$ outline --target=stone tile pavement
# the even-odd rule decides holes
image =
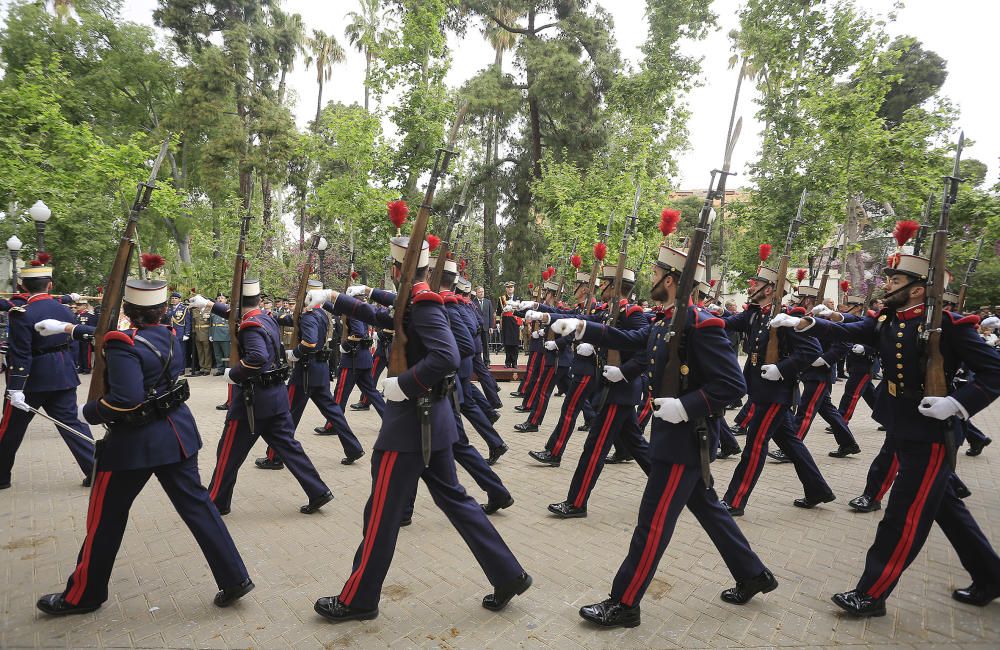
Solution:
[[[518,435],[511,427],[523,419],[509,397],[498,428],[512,449],[496,467],[518,502],[492,520],[535,580],[534,587],[498,615],[482,608],[478,602],[491,588],[460,538],[421,488],[412,527],[403,530],[383,594],[380,618],[366,623],[329,624],[311,611],[315,598],[340,592],[361,536],[361,512],[371,486],[368,457],[350,468],[338,464],[343,453],[336,439],[311,434],[322,418],[309,406],[298,435],[337,498],[317,516],[298,514],[305,495],[287,472],[259,471],[247,463],[237,485],[232,514],[225,518],[258,588],[234,607],[222,611],[210,604],[217,587],[196,544],[154,480],[137,499],[112,578],[109,601],[95,614],[51,620],[33,608],[39,595],[62,589],[83,539],[88,496],[71,456],[50,425],[35,419],[18,457],[11,489],[0,493],[0,647],[270,648],[409,647],[470,648],[672,648],[784,646],[1000,647],[1000,602],[981,610],[951,601],[950,590],[970,583],[945,537],[935,528],[921,554],[901,580],[884,618],[858,621],[842,617],[828,597],[855,584],[880,514],[854,514],[845,503],[860,492],[869,463],[882,440],[863,403],[853,423],[864,454],[841,461],[825,455],[835,444],[818,421],[806,440],[838,497],[837,502],[805,512],[790,504],[801,492],[791,466],[768,463],[740,526],[781,583],[779,589],[740,608],[721,603],[717,593],[733,583],[721,558],[689,513],[683,514],[643,605],[643,625],[631,630],[597,631],[577,617],[578,606],[604,598],[630,538],[645,477],[634,463],[607,467],[591,500],[588,519],[561,521],[549,517],[545,505],[563,499],[585,434],[576,433],[560,469],[537,466],[525,453],[542,446],[562,401],[555,398],[542,432]],[[973,459],[960,456],[960,474],[973,492],[967,503],[994,544],[1000,544],[1000,445]],[[195,378],[192,403],[206,443],[199,461],[204,482],[210,478],[224,414],[213,409],[226,393],[221,378]],[[379,424],[373,412],[348,414],[355,431],[369,451]],[[998,438],[999,404],[976,418],[980,428]],[[725,486],[737,462],[731,459],[715,463],[716,481]],[[464,484],[481,499],[472,481],[460,471]],[[261,441],[250,457],[264,451]]]

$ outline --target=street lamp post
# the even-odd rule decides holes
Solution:
[[[29,214],[35,224],[37,236],[37,250],[40,252],[45,250],[44,241],[44,237],[45,227],[47,222],[51,216],[51,211],[43,201],[39,200],[29,209]]]
[[[324,268],[325,253],[328,246],[328,242],[325,238],[321,236],[317,246],[317,248],[319,255],[319,259],[320,268],[319,270],[320,280],[326,287],[325,280],[325,266]]]
[[[23,244],[19,238],[15,235],[9,238],[6,243],[10,256],[12,265],[11,274],[12,292],[17,294],[17,288],[18,284],[17,279],[17,259],[19,251],[22,249]]]

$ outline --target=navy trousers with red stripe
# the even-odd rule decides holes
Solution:
[[[789,406],[775,403],[754,402],[748,412],[752,414],[749,424],[745,445],[739,462],[724,497],[725,502],[733,507],[744,508],[764,466],[769,442],[772,438],[777,446],[784,452],[793,463],[807,498],[818,499],[832,493],[804,443],[792,432]]]
[[[870,372],[859,371],[852,371],[845,385],[845,389],[839,404],[838,409],[845,422],[849,422],[853,416],[858,400],[863,399],[869,407],[873,408],[875,395]]]
[[[28,426],[36,414],[14,408],[10,403],[8,398],[4,396],[2,416],[0,420],[0,484],[9,483],[17,452],[22,442]],[[89,426],[79,420],[77,410],[77,392],[75,388],[57,391],[25,392],[25,400],[30,406],[44,411],[47,415],[87,436],[92,438]],[[93,466],[94,446],[56,427],[56,430],[69,448],[84,475],[90,476]]]
[[[562,405],[559,419],[556,427],[546,443],[545,448],[555,457],[560,458],[575,428],[577,416],[581,412],[593,393],[596,380],[594,375],[584,375],[580,377],[574,377],[567,391]]]
[[[528,422],[537,426],[542,423],[552,396],[556,386],[563,383],[568,372],[568,368],[555,365],[546,365],[537,388],[538,394],[535,400],[528,418]]]
[[[340,406],[334,401],[328,383],[324,382],[321,386],[312,387],[307,394],[301,385],[294,383],[288,385],[289,402],[293,423],[296,431],[308,401],[312,400],[325,418],[327,422],[326,430],[339,437],[347,457],[355,458],[364,454],[363,447],[351,429]],[[266,451],[266,457],[270,461],[280,460],[280,455],[269,445]]]
[[[310,500],[324,494],[329,490],[300,444],[294,437],[295,426],[289,411],[267,418],[258,418],[255,422],[256,433],[251,433],[246,419],[227,419],[217,450],[217,462],[209,487],[210,498],[221,511],[231,508],[232,497],[239,470],[257,439],[262,437],[265,441],[280,457],[289,471],[300,484]]]
[[[831,399],[831,384],[826,381],[805,381],[797,411],[792,426],[796,437],[803,441],[817,414],[821,416],[832,428],[835,439],[839,446],[852,446],[857,444],[855,439],[842,415],[834,406]]]
[[[379,378],[387,366],[387,361],[385,357],[381,355],[373,355],[373,365],[371,369],[370,375],[373,385],[377,387]],[[362,392],[359,403],[363,405],[369,405],[370,403],[367,393]]]
[[[878,599],[884,599],[892,592],[903,572],[913,561],[925,542],[932,523],[936,521],[954,548],[963,566],[971,575],[973,583],[984,586],[1000,584],[1000,559],[955,491],[951,478],[953,473],[948,463],[944,444],[898,441],[894,444],[899,466],[896,481],[882,520],[879,524],[874,541],[867,554],[864,571],[857,585],[858,591]]]
[[[735,419],[736,426],[743,429],[747,429],[755,411],[753,402],[748,399],[738,413]]]
[[[892,486],[898,470],[899,464],[895,454],[895,447],[887,436],[872,462],[867,475],[865,488],[863,494],[871,497],[877,501],[881,501]]]
[[[528,360],[526,366],[526,370],[518,386],[516,391],[526,396],[531,389],[540,369],[543,355],[540,351],[529,352]]]
[[[424,481],[435,503],[444,513],[471,551],[492,586],[505,584],[519,577],[524,571],[480,506],[465,490],[458,481],[452,447],[433,452],[426,468],[420,453],[374,450],[372,457],[372,492],[364,510],[364,534],[355,556],[352,571],[339,596],[340,601],[358,610],[373,610],[378,606],[381,590],[393,557],[403,514],[420,478]]]
[[[381,418],[385,407],[384,399],[378,391],[372,377],[370,368],[358,369],[341,366],[337,375],[337,382],[333,397],[342,410],[346,411],[351,394],[356,384],[363,395],[367,396],[369,402]],[[328,423],[327,428],[330,428]]]
[[[501,447],[505,444],[502,438],[473,396],[470,378],[460,378],[462,389],[461,413],[469,422],[491,449]]]
[[[739,443],[733,433],[725,417],[719,418],[719,431],[720,449],[734,449],[739,447]]]
[[[605,405],[592,424],[568,492],[567,501],[572,505],[579,508],[586,508],[590,495],[593,490],[605,464],[605,459],[613,443],[630,457],[635,459],[643,471],[648,475],[650,470],[649,445],[640,432],[634,407],[630,405],[610,403]]]
[[[706,490],[701,478],[700,468],[674,464],[653,460],[640,505],[637,525],[634,530],[628,554],[619,569],[612,586],[611,598],[631,607],[639,604],[655,573],[661,558],[670,541],[677,520],[686,505],[718,550],[733,577],[738,581],[746,580],[762,573],[766,568],[751,548],[748,541],[727,510],[719,501],[714,489]]]
[[[473,355],[473,369],[476,375],[479,385],[481,386],[489,405],[493,409],[497,409],[501,408],[502,404],[499,394],[499,387],[488,366],[481,355]]]
[[[67,583],[63,596],[68,603],[75,605],[95,606],[107,601],[109,579],[126,528],[130,507],[151,476],[155,475],[178,513],[194,536],[208,563],[219,589],[235,588],[248,578],[248,573],[229,533],[199,476],[196,453],[181,462],[144,469],[97,472],[92,487],[86,524],[86,536],[78,557],[77,566]]]

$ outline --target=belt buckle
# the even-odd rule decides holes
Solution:
[[[888,390],[889,394],[893,397],[897,397],[897,386],[895,382],[891,381],[887,381]]]
[[[751,365],[756,366],[758,363],[758,355],[756,352],[751,354]]]

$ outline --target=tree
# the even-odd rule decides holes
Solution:
[[[345,17],[350,21],[344,31],[350,45],[364,53],[366,64],[364,86],[364,109],[369,111],[369,100],[371,80],[372,65],[379,49],[385,45],[386,41],[381,25],[382,19],[380,15],[380,0],[358,0],[360,12],[350,11]]]
[[[343,61],[346,53],[333,36],[319,30],[313,30],[312,35],[308,40],[308,47],[312,55],[306,59],[307,68],[310,64],[315,63],[318,88],[317,104],[315,121],[318,123],[322,106],[322,99],[324,83],[332,78],[333,66]]]
[[[889,88],[878,114],[892,126],[902,121],[907,110],[919,106],[938,93],[947,78],[946,61],[933,51],[924,50],[919,40],[909,37],[899,36],[889,45],[888,50],[897,55],[895,64],[884,71],[882,75],[889,83]]]

